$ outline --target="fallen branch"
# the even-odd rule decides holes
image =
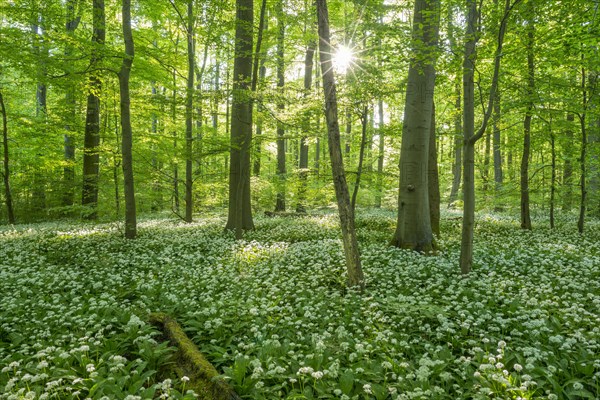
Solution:
[[[150,315],[150,322],[160,328],[166,337],[178,350],[176,354],[177,365],[182,372],[190,378],[191,387],[199,387],[215,400],[242,400],[223,379],[215,368],[204,356],[193,342],[189,338],[178,323],[174,319],[163,313],[154,313]]]

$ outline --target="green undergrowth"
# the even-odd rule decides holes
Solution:
[[[241,397],[251,399],[307,399],[326,398],[355,399],[593,399],[600,396],[600,223],[590,220],[585,236],[578,235],[574,217],[564,217],[554,231],[543,227],[543,220],[534,220],[533,232],[521,231],[515,215],[480,214],[476,219],[474,271],[467,277],[459,276],[458,259],[460,239],[460,214],[444,213],[438,254],[429,256],[389,247],[396,219],[392,212],[359,210],[357,224],[366,284],[364,294],[347,290],[343,257],[336,215],[326,214],[295,218],[256,218],[256,229],[239,242],[223,230],[222,218],[205,218],[191,224],[166,219],[142,221],[138,240],[122,240],[119,225],[43,224],[0,229],[0,399],[42,398],[91,399],[192,398],[198,395],[181,371],[172,369],[176,350],[148,320],[150,313],[164,312],[174,317],[193,341]]]

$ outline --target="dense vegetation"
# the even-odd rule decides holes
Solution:
[[[584,238],[572,230],[573,217],[561,219],[556,230],[522,231],[511,217],[483,214],[476,229],[477,264],[468,278],[457,273],[459,224],[454,215],[444,215],[442,252],[429,258],[385,244],[393,230],[394,217],[390,212],[364,213],[357,222],[366,281],[366,295],[346,289],[343,277],[344,263],[335,216],[329,213],[299,219],[257,218],[257,229],[241,242],[222,230],[223,219],[214,217],[190,225],[163,219],[142,221],[143,234],[135,241],[125,241],[115,225],[46,224],[1,230],[1,272],[0,390],[2,398],[126,398],[127,394],[146,398],[166,393],[174,399],[186,390],[179,377],[160,375],[161,366],[168,362],[169,347],[157,341],[158,331],[146,323],[148,312],[165,311],[177,317],[189,335],[230,380],[239,394],[248,398],[473,399],[568,399],[595,398],[600,392],[600,226],[595,221]]]
[[[149,323],[155,311],[174,317],[243,398],[442,399],[597,399],[600,394],[600,185],[599,0],[315,0],[168,0],[0,0],[0,108],[2,140],[0,227],[0,399],[57,398],[93,399],[206,398],[196,379],[183,376],[168,334]]]

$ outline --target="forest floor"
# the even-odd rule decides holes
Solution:
[[[185,379],[165,373],[174,352],[147,318],[154,311],[172,315],[242,397],[252,399],[301,399],[324,398],[361,399],[592,399],[600,397],[600,221],[589,221],[585,236],[578,235],[574,218],[565,218],[554,231],[544,227],[545,221],[535,219],[533,232],[521,231],[515,215],[478,214],[477,218],[474,271],[465,278],[459,274],[460,219],[457,214],[443,214],[439,254],[430,257],[388,246],[396,221],[392,212],[359,210],[357,223],[366,283],[364,294],[347,290],[336,215],[328,214],[296,218],[256,218],[257,229],[238,242],[223,231],[224,219],[213,217],[189,224],[167,219],[144,220],[140,225],[140,238],[130,241],[124,240],[117,224],[89,225],[65,222],[0,228],[0,399],[55,398],[94,399],[193,398]]]

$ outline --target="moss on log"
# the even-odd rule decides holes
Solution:
[[[177,364],[175,370],[178,374],[187,376],[191,379],[188,387],[208,399],[219,400],[242,400],[223,379],[215,368],[205,357],[199,350],[195,344],[191,341],[182,328],[174,319],[163,313],[152,313],[150,316],[150,322],[160,328],[166,337],[178,350],[175,356]]]

